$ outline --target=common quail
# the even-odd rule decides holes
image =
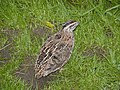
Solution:
[[[48,75],[53,72],[57,71],[58,70],[65,64],[66,64],[70,57],[74,46],[74,35],[73,30],[75,30],[75,29],[79,24],[78,22],[74,21],[70,20],[72,21],[69,21],[63,24],[62,29],[53,35],[54,36],[49,37],[43,45],[40,51],[40,54],[39,54],[35,63],[35,78],[40,79],[38,78],[44,77]]]

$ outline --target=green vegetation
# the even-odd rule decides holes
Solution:
[[[75,20],[81,23],[80,24],[74,33],[75,35],[75,47],[73,51],[72,55],[68,63],[64,66],[64,70],[60,72],[56,75],[54,80],[50,81],[48,85],[43,88],[46,90],[119,90],[120,86],[120,4],[119,0],[1,0],[0,3],[0,53],[0,90],[27,90],[31,88],[31,87],[27,85],[24,81],[14,75],[13,74],[23,61],[26,60],[26,56],[36,57],[42,44],[47,38],[42,36],[33,35],[33,30],[39,26],[46,27],[48,26],[44,23],[47,21],[51,22],[58,28],[60,24],[69,20]],[[10,46],[9,50],[10,56],[9,60],[4,58],[2,54],[2,50],[8,49],[9,45]],[[54,28],[49,28],[53,33],[56,32]],[[8,34],[9,30],[13,32],[12,34]],[[1,64],[4,61],[8,62],[1,65]]]

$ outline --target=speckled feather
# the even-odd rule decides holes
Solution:
[[[69,59],[71,55],[74,45],[74,36],[73,32],[69,32],[66,30],[60,30],[59,32],[48,38],[42,47],[40,51],[40,53],[38,57],[37,58],[35,65],[35,77],[38,79],[42,77],[46,76],[51,73],[54,72],[62,67]]]

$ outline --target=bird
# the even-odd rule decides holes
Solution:
[[[79,22],[72,20],[70,20],[68,21],[63,24],[61,29],[56,33],[48,38],[42,46],[39,54],[35,62],[35,69],[34,67],[35,73],[35,78],[39,79],[43,77],[45,77],[54,72],[60,69],[68,62],[73,50],[74,46],[74,32],[73,32],[79,24]]]

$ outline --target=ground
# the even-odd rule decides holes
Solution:
[[[37,90],[41,89],[46,90],[119,90],[120,84],[120,26],[120,4],[119,0],[60,0],[38,0],[40,1],[35,0],[31,1],[27,0],[1,0],[0,5],[0,47],[0,90]],[[75,40],[75,46],[71,57],[68,63],[64,66],[62,71],[55,72],[44,78],[37,80],[34,77],[34,65],[36,58],[39,53],[41,47],[47,38],[57,32],[61,28],[62,24],[69,20],[75,20],[81,23],[74,32]]]

